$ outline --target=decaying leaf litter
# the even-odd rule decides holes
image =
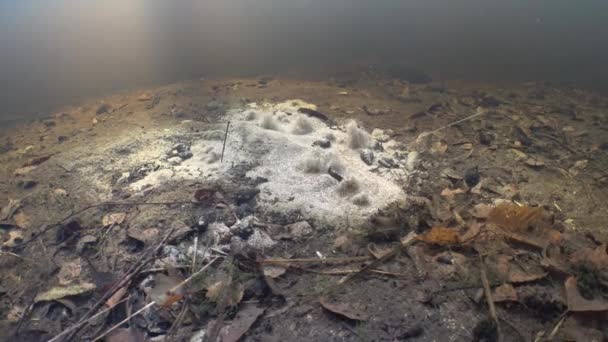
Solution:
[[[608,288],[604,193],[606,182],[606,99],[582,91],[543,84],[475,86],[456,82],[440,88],[361,74],[358,82],[345,84],[338,81],[298,83],[287,80],[208,80],[113,96],[66,109],[43,121],[28,123],[8,137],[12,149],[2,155],[4,180],[1,224],[4,236],[2,256],[2,310],[6,335],[25,340],[224,340],[524,340],[599,340],[607,335]]]

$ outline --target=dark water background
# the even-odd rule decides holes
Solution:
[[[351,64],[370,63],[383,66],[406,63],[439,78],[505,81],[549,80],[606,90],[608,86],[608,1],[602,0],[174,0],[0,0],[0,121],[31,115],[85,96],[93,96],[124,88],[203,77],[267,74],[302,75],[324,77]]]

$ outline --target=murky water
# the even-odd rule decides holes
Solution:
[[[0,4],[0,98],[2,119],[33,115],[86,96],[93,96],[131,87],[204,77],[247,76],[265,74],[327,77],[355,65],[372,65],[383,68],[396,64],[405,64],[423,71],[436,79],[535,81],[544,80],[574,83],[599,88],[605,87],[608,32],[604,21],[608,6],[605,1],[490,1],[468,0],[457,2],[434,0],[397,1],[331,0],[283,1],[279,0],[187,1],[171,2],[154,0],[110,1],[19,1],[3,0]]]

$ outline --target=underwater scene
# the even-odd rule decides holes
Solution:
[[[257,341],[608,341],[608,1],[391,0],[187,0],[0,1],[0,341],[98,341],[121,342],[163,341],[216,342]]]

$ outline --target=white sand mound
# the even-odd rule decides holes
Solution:
[[[352,149],[369,145],[369,134],[355,124],[350,122],[345,131],[330,128],[320,120],[298,113],[297,109],[301,107],[315,108],[300,101],[288,101],[277,105],[266,104],[261,106],[254,105],[244,110],[233,110],[226,115],[231,124],[223,164],[218,160],[222,147],[222,139],[204,139],[193,142],[191,149],[193,157],[172,168],[172,179],[216,179],[229,177],[230,169],[238,165],[252,165],[247,177],[263,177],[269,180],[259,186],[258,204],[265,212],[290,212],[299,211],[304,217],[335,226],[352,225],[364,222],[373,211],[405,196],[393,174],[395,170],[381,174],[374,172],[360,159],[359,150]],[[135,192],[147,187],[154,187],[167,178],[168,173],[165,169],[152,172],[142,179],[129,186]],[[331,148],[324,149],[312,143],[332,136]],[[329,166],[343,177],[342,183],[328,175]]]

